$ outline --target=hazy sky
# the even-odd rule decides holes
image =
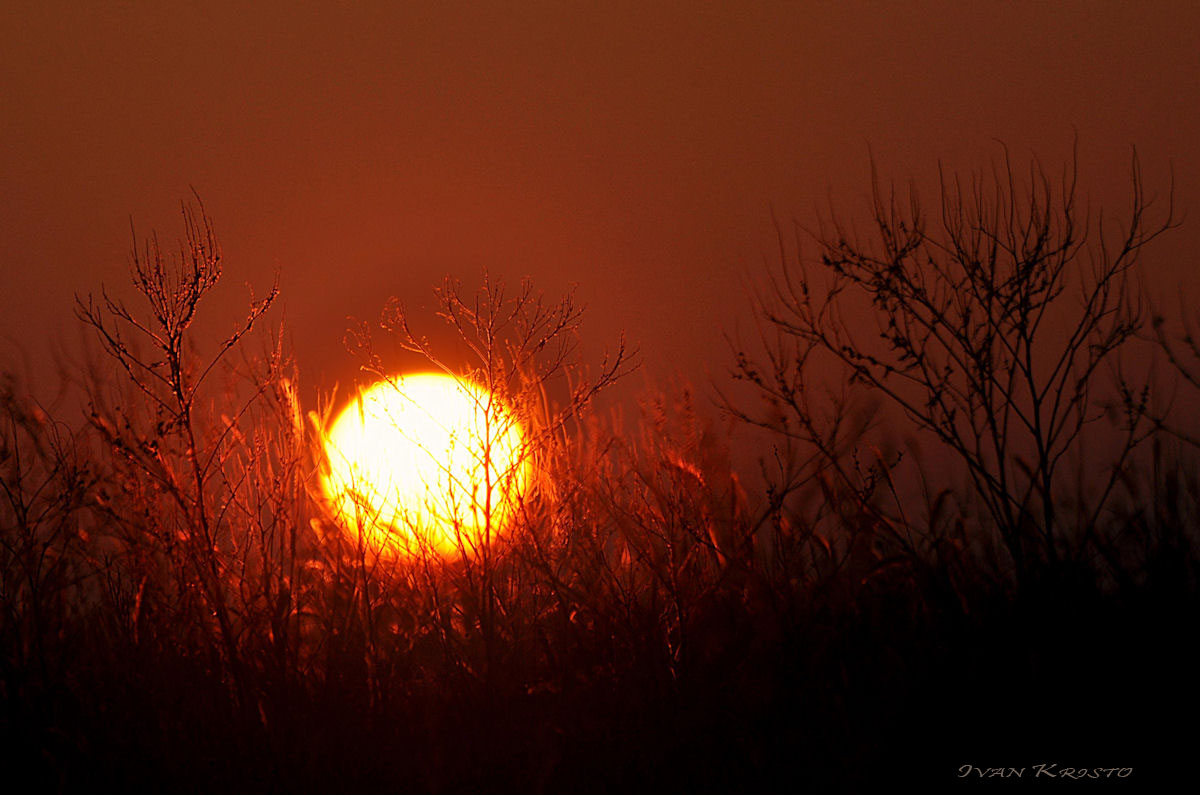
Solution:
[[[1052,167],[1062,161],[1077,130],[1086,187],[1112,212],[1124,212],[1130,147],[1138,146],[1149,187],[1164,189],[1173,163],[1179,204],[1200,212],[1200,5],[1194,2],[598,3],[569,2],[459,3],[2,2],[0,15],[0,310],[1,364],[15,367],[18,347],[36,362],[48,351],[47,338],[75,338],[72,297],[107,284],[125,292],[130,216],[140,231],[179,234],[178,205],[193,185],[207,203],[226,253],[226,280],[213,312],[232,320],[249,283],[263,290],[279,270],[287,320],[309,385],[347,378],[353,366],[340,347],[347,316],[374,318],[390,294],[419,312],[447,273],[473,284],[483,266],[509,281],[527,275],[552,296],[574,283],[589,315],[584,333],[599,344],[624,331],[640,346],[650,373],[676,368],[690,379],[727,367],[721,332],[745,316],[744,275],[758,273],[774,251],[773,218],[808,220],[823,200],[854,208],[867,187],[871,151],[885,176],[929,178],[940,160],[955,169],[985,165],[1003,139],[1020,158],[1036,150]],[[1197,295],[1198,218],[1152,252],[1156,288]]]

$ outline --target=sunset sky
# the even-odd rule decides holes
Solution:
[[[193,185],[208,206],[226,255],[226,280],[213,313],[231,324],[253,284],[261,293],[279,271],[284,314],[308,385],[325,387],[354,373],[340,342],[349,316],[374,319],[390,294],[417,311],[430,308],[430,288],[448,274],[474,285],[483,266],[510,282],[527,275],[551,296],[575,284],[588,312],[584,332],[597,347],[625,331],[653,374],[674,371],[698,381],[727,367],[722,335],[749,316],[742,284],[775,257],[773,219],[811,221],[821,204],[861,208],[872,152],[884,177],[929,179],[941,161],[954,170],[984,166],[1004,141],[1019,159],[1035,152],[1053,169],[1062,164],[1078,134],[1083,185],[1109,214],[1126,212],[1130,150],[1136,144],[1150,191],[1165,192],[1172,169],[1185,226],[1147,253],[1151,288],[1175,310],[1176,295],[1200,296],[1200,221],[1200,5],[1193,2],[706,3],[649,3],[164,3],[4,2],[0,19],[0,359],[7,368],[43,370],[53,340],[76,340],[72,296],[109,285],[125,296],[130,217],[139,232],[178,236],[178,205]]]

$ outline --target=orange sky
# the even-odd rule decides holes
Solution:
[[[1036,149],[1050,165],[1061,161],[1078,130],[1085,183],[1108,209],[1123,211],[1130,145],[1138,145],[1149,186],[1163,188],[1173,163],[1178,201],[1195,215],[1200,196],[1200,6],[1193,2],[917,3],[509,3],[428,3],[223,3],[73,3],[3,4],[0,20],[0,364],[20,369],[20,350],[39,368],[50,338],[75,339],[72,298],[107,283],[124,291],[131,215],[140,231],[178,234],[177,204],[195,186],[207,203],[226,253],[226,282],[213,312],[232,323],[248,282],[264,289],[279,269],[288,321],[308,384],[329,385],[354,371],[340,344],[347,316],[374,318],[389,294],[417,309],[429,305],[430,287],[448,273],[473,282],[483,265],[509,280],[528,275],[553,296],[574,282],[589,312],[585,332],[599,344],[625,330],[640,346],[650,373],[675,368],[694,380],[727,367],[721,332],[745,316],[742,276],[759,272],[774,248],[772,218],[807,220],[826,197],[853,208],[866,190],[869,146],[885,175],[929,177],[941,159],[952,167],[981,166],[1004,139],[1020,157]],[[1190,221],[1152,253],[1155,289],[1199,291],[1193,252],[1200,250],[1200,224]]]

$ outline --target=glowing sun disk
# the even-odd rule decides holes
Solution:
[[[324,441],[328,467],[322,484],[342,527],[355,538],[360,531],[372,550],[387,554],[433,552],[449,555],[460,549],[473,550],[503,531],[510,522],[516,501],[528,479],[524,431],[509,408],[485,389],[466,380],[440,374],[425,373],[385,379],[362,391],[332,424]]]

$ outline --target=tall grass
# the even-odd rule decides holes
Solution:
[[[98,335],[83,422],[50,417],[11,378],[0,389],[0,738],[11,769],[37,775],[44,790],[756,791],[782,781],[848,791],[919,774],[921,781],[950,780],[962,764],[1018,766],[1059,760],[1092,767],[1136,761],[1146,777],[1170,757],[1154,746],[1170,737],[1136,721],[1156,720],[1149,698],[1196,706],[1195,659],[1184,639],[1197,616],[1197,469],[1194,451],[1163,419],[1135,455],[1127,455],[1101,511],[1084,501],[1055,503],[1056,549],[1082,549],[1068,575],[1050,555],[1024,559],[1016,578],[1007,537],[971,492],[889,449],[865,415],[839,399],[817,407],[817,391],[797,389],[767,402],[768,420],[757,422],[760,467],[747,469],[728,419],[765,417],[731,398],[720,416],[707,396],[687,387],[645,394],[637,406],[604,413],[592,400],[630,369],[624,346],[590,370],[579,362],[573,342],[583,316],[570,298],[550,302],[526,284],[510,293],[488,279],[477,293],[450,281],[438,291],[442,319],[463,339],[468,358],[452,360],[416,330],[420,320],[389,304],[377,328],[364,327],[352,339],[367,371],[392,375],[378,335],[391,336],[430,365],[473,379],[518,410],[536,474],[509,527],[454,554],[384,555],[334,511],[319,489],[331,405],[304,412],[298,398],[298,373],[267,323],[274,290],[215,346],[197,338],[196,317],[221,275],[220,249],[203,208],[185,211],[185,239],[177,256],[151,243],[132,258],[138,308],[107,294],[80,302],[80,319]],[[802,358],[735,361],[742,372],[783,373]],[[1091,528],[1078,547],[1057,528]]]

